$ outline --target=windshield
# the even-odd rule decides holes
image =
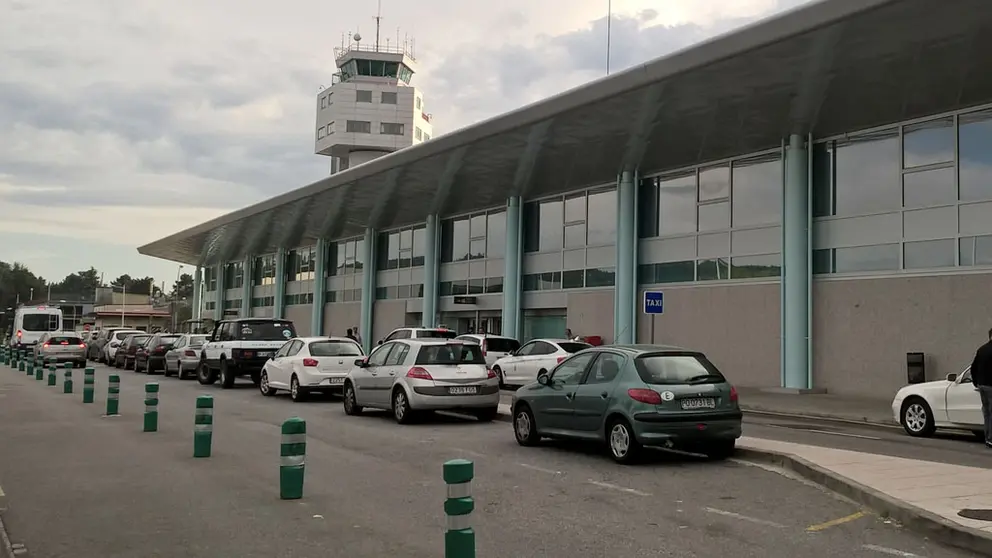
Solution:
[[[29,314],[25,314],[22,319],[22,329],[26,331],[38,332],[39,331],[54,331],[58,330],[58,316],[55,314],[41,313],[33,313]]]
[[[319,341],[310,343],[309,348],[310,354],[315,357],[357,356],[363,356],[362,350],[357,343],[346,341]]]
[[[283,341],[296,337],[296,333],[295,328],[292,322],[280,322],[260,321],[258,322],[242,322],[237,324],[238,328],[237,332],[239,340],[252,341]]]
[[[159,338],[159,343],[163,345],[170,345],[175,343],[178,339],[180,335],[164,335]]]
[[[151,337],[146,335],[134,335],[131,339],[131,345],[143,345]]]
[[[204,344],[206,340],[206,335],[197,335],[195,336],[190,336],[189,341],[189,346],[192,348],[201,348]]]
[[[426,345],[421,348],[417,356],[416,365],[441,365],[474,364],[486,365],[486,361],[482,354],[481,346],[473,344],[449,344],[445,345]]]
[[[591,345],[586,343],[578,342],[561,342],[557,345],[563,350],[571,354],[573,354],[582,350],[593,347]]]
[[[81,338],[73,336],[52,336],[48,341],[49,344],[54,345],[79,345],[83,343],[83,341]]]
[[[705,384],[722,383],[726,381],[724,377],[716,367],[702,354],[694,353],[683,353],[681,354],[650,354],[635,359],[635,367],[642,381],[648,385]]]
[[[416,331],[416,338],[443,339],[452,339],[457,337],[457,333],[451,330],[431,329],[422,329]]]
[[[508,338],[498,338],[488,337],[484,339],[487,351],[492,352],[506,352],[506,353],[517,350],[520,346],[520,344],[517,340]]]
[[[117,340],[121,340],[125,339],[130,336],[135,334],[132,330],[131,332],[125,331],[120,331],[115,333],[114,334],[114,339]]]

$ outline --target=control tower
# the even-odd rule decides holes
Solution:
[[[378,31],[375,44],[363,44],[361,35],[356,33],[334,51],[338,72],[333,76],[332,85],[318,92],[316,100],[315,154],[331,156],[331,174],[359,165],[381,156],[430,139],[433,135],[431,115],[426,112],[422,92],[409,84],[417,68],[411,41],[395,46],[379,44]]]

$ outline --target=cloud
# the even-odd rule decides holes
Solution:
[[[53,278],[90,265],[109,270],[127,260],[130,274],[173,277],[175,265],[137,256],[131,248],[326,176],[330,161],[313,153],[314,101],[318,87],[334,74],[333,49],[349,31],[359,31],[370,41],[374,35],[372,4],[300,0],[290,3],[250,4],[234,1],[81,0],[74,2],[0,0],[5,17],[0,42],[0,134],[0,204],[5,214],[0,231],[20,236],[16,249],[0,245],[0,259],[25,259],[37,243],[36,256],[25,260]],[[446,0],[384,1],[381,40],[394,45],[414,36],[420,70],[414,81],[423,90],[438,133],[453,130],[602,76],[605,72],[606,2],[599,0],[507,0],[493,5]],[[611,64],[616,71],[667,53],[762,16],[799,4],[802,0],[671,0],[661,4],[648,0],[613,0]]]

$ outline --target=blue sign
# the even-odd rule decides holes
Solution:
[[[648,314],[664,314],[664,293],[660,291],[644,291],[643,313]]]

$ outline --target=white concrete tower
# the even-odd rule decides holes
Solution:
[[[422,92],[409,84],[417,67],[412,48],[408,42],[399,46],[381,45],[377,37],[373,45],[362,44],[362,36],[356,33],[345,46],[335,49],[336,64],[339,71],[334,76],[331,87],[319,91],[316,101],[316,120],[315,153],[332,157],[331,174],[359,165],[381,156],[430,139],[433,135],[431,115],[426,113]]]

